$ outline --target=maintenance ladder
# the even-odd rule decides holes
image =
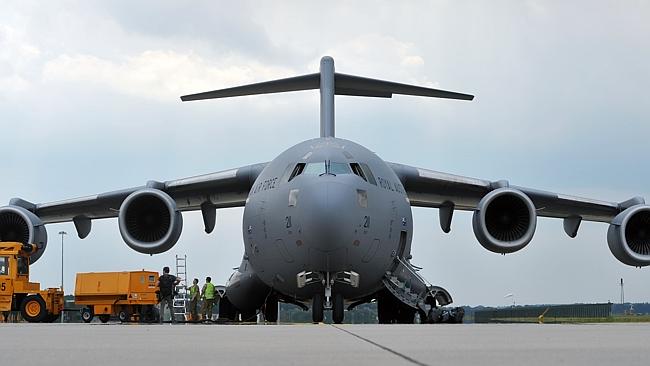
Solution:
[[[186,320],[187,306],[188,302],[187,279],[187,255],[182,256],[176,255],[176,277],[180,279],[180,282],[176,285],[176,289],[173,301],[173,315],[175,319],[179,319]]]

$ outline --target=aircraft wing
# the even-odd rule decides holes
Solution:
[[[645,203],[644,198],[636,197],[624,202],[609,202],[577,197],[518,186],[512,186],[506,181],[492,182],[485,180],[455,175],[394,163],[388,163],[395,172],[402,183],[412,206],[441,208],[448,207],[455,209],[475,211],[479,208],[479,203],[487,194],[500,188],[507,188],[521,192],[532,201],[537,216],[559,218],[565,219],[565,230],[570,229],[566,226],[576,226],[574,230],[568,230],[567,234],[574,237],[580,220],[611,222],[620,213],[626,209],[636,205],[641,205]],[[571,220],[576,225],[569,225]]]
[[[261,163],[223,171],[202,175],[163,182],[150,181],[145,185],[83,197],[53,202],[34,204],[18,198],[11,199],[10,206],[20,206],[32,212],[45,224],[72,221],[76,218],[95,219],[117,217],[122,203],[130,194],[143,189],[154,189],[162,191],[169,195],[175,202],[179,210],[183,211],[200,210],[202,204],[209,202],[212,207],[217,208],[235,207],[244,206],[249,191],[255,180],[267,163]]]

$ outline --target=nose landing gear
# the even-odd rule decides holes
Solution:
[[[359,275],[355,272],[349,272],[342,272],[334,273],[326,272],[317,276],[312,272],[302,272],[298,274],[298,279],[299,287],[303,287],[307,284],[316,283],[315,278],[321,278],[320,282],[325,288],[324,293],[318,292],[312,297],[312,319],[315,324],[324,321],[324,310],[332,310],[332,321],[336,324],[341,324],[344,319],[344,299],[342,294],[338,292],[333,293],[332,288],[335,282],[350,285],[354,287],[358,287]]]

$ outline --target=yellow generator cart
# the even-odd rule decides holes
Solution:
[[[30,256],[38,250],[36,245],[13,242],[0,242],[0,311],[5,315],[12,311],[20,311],[23,319],[29,322],[52,322],[57,319],[63,310],[64,301],[62,288],[49,288],[45,290],[40,290],[40,283],[29,282]]]
[[[159,274],[154,271],[116,272],[78,273],[76,277],[75,304],[85,306],[81,311],[82,321],[89,323],[96,316],[105,324],[112,316],[117,316],[122,323],[134,320],[145,322],[157,322],[159,318],[159,313],[156,305],[158,301],[158,282]]]

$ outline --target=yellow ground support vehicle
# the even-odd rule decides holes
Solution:
[[[158,282],[159,274],[154,271],[140,271],[78,273],[76,276],[75,297],[75,304],[85,306],[81,312],[82,321],[89,323],[96,316],[105,323],[113,316],[117,315],[120,321],[124,322],[135,320],[146,322],[157,322],[159,318],[159,313],[156,305],[158,301]]]
[[[56,288],[49,288],[45,290],[40,290],[40,283],[29,282],[30,256],[37,250],[37,246],[32,244],[24,244],[16,242],[0,242],[0,312],[20,311],[23,318],[29,322],[52,322],[57,319],[63,310],[64,302],[62,289]]]

